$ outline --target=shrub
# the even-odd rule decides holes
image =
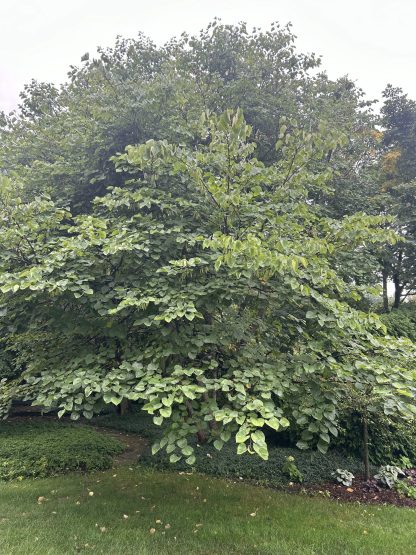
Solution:
[[[369,450],[370,460],[372,464],[378,466],[388,464],[392,464],[401,457],[406,457],[411,461],[412,465],[416,465],[416,431],[415,426],[409,423],[398,422],[382,414],[372,414],[368,425],[369,437]],[[342,431],[338,439],[334,441],[334,445],[345,452],[357,457],[362,457],[362,425],[360,417],[356,412],[348,412],[343,415],[341,425]]]
[[[395,337],[406,337],[415,342],[416,342],[416,305],[415,301],[410,303],[406,303],[388,313],[381,315],[381,319],[386,326],[389,334]]]
[[[0,424],[0,480],[8,480],[27,477],[44,477],[77,470],[88,471],[105,469],[110,467],[114,456],[124,450],[123,445],[117,441],[101,434],[92,429],[62,422],[25,420],[26,421],[5,421]]]

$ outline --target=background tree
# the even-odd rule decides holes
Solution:
[[[266,162],[274,161],[278,153],[274,148],[283,116],[296,119],[299,127],[311,132],[321,120],[353,137],[371,121],[360,91],[347,77],[332,82],[324,73],[316,73],[321,63],[317,56],[297,53],[290,28],[273,24],[269,31],[249,30],[245,24],[230,26],[215,21],[197,36],[190,37],[185,34],[159,48],[143,36],[130,40],[119,38],[113,48],[99,49],[97,58],[84,57],[80,67],[72,67],[68,75],[70,81],[58,89],[50,85],[33,81],[24,89],[20,110],[5,118],[1,134],[0,167],[10,175],[15,175],[34,193],[45,192],[74,211],[85,211],[86,207],[97,194],[104,194],[108,184],[118,185],[120,179],[109,159],[128,145],[140,143],[149,139],[161,139],[192,145],[199,140],[198,130],[200,114],[207,109],[219,114],[227,108],[242,108],[249,124],[253,126],[253,139],[257,141],[259,158]],[[350,154],[355,158],[359,148],[356,138]],[[343,171],[348,169],[348,162],[344,159]]]
[[[416,102],[409,100],[402,90],[389,85],[384,92],[385,103],[382,109],[384,131],[383,142],[384,152],[382,169],[383,183],[383,189],[387,198],[386,207],[389,213],[395,216],[396,220],[394,227],[396,231],[403,239],[394,249],[389,248],[384,257],[385,271],[389,276],[394,286],[394,296],[392,307],[397,309],[402,302],[415,292],[416,284],[416,115]]]

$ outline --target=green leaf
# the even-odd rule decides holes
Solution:
[[[185,438],[181,438],[183,439],[179,439],[177,442],[178,447],[182,449],[183,448],[187,446],[187,439]]]
[[[253,447],[254,451],[264,460],[268,460],[269,456],[268,450],[266,446],[261,446],[255,443],[254,442]]]
[[[247,450],[247,445],[244,443],[239,443],[237,447],[237,454],[240,455],[246,452]]]
[[[151,449],[152,455],[154,455],[159,451],[161,447],[160,448],[160,443],[158,442],[154,444],[153,444]]]
[[[256,432],[251,433],[251,438],[255,444],[265,444],[265,436],[263,432],[259,430],[254,431]]]
[[[306,312],[306,318],[309,319],[315,319],[317,315],[318,314],[314,311],[309,310],[309,311]]]
[[[266,424],[273,429],[277,431],[279,429],[280,425],[279,420],[275,417],[270,418],[272,419],[266,420]]]
[[[249,434],[246,427],[240,427],[240,428],[236,435],[236,443],[245,443],[249,438]]]
[[[221,450],[224,444],[224,442],[222,440],[218,439],[216,440],[215,440],[213,444],[214,446],[217,450]]]
[[[251,417],[250,419],[250,423],[254,426],[261,427],[264,425],[265,421],[263,418]]]
[[[318,441],[317,448],[321,453],[325,454],[328,450],[328,443],[323,441],[321,439]]]
[[[230,440],[231,436],[231,432],[227,431],[222,431],[220,434],[220,436],[223,442],[226,443]]]
[[[171,416],[172,412],[172,408],[171,407],[167,407],[165,408],[161,408],[159,412],[161,413],[159,414],[165,418],[169,418]]]
[[[188,456],[192,455],[193,451],[193,448],[189,445],[182,448],[182,452],[184,456]]]

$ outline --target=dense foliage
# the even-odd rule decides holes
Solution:
[[[416,342],[416,303],[412,302],[402,304],[398,309],[397,309],[382,315],[382,321],[386,326],[389,334],[395,337],[408,337],[411,341]]]
[[[380,465],[391,464],[397,461],[402,457],[406,457],[411,461],[413,465],[416,465],[416,430],[413,423],[403,422],[397,419],[378,413],[369,416],[368,436],[369,450],[369,460],[374,465]],[[335,447],[345,452],[358,457],[362,456],[363,447],[362,440],[362,415],[354,410],[347,410],[342,416],[340,424],[340,435],[334,443]]]

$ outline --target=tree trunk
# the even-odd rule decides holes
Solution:
[[[119,415],[122,416],[126,414],[129,410],[129,400],[125,398],[123,398],[118,408]]]
[[[395,289],[394,292],[394,297],[393,308],[397,309],[400,305],[402,296],[403,288],[400,284],[399,276],[396,273],[393,277],[393,281]]]
[[[387,270],[383,267],[382,275],[383,295],[383,310],[386,314],[387,313],[389,312],[389,308],[388,289],[388,274]]]
[[[369,456],[368,433],[368,417],[365,413],[362,420],[363,426],[362,430],[363,434],[363,455],[364,471],[365,479],[367,482],[370,478],[369,463]]]
[[[400,305],[403,291],[404,287],[401,283],[400,277],[403,257],[403,251],[399,251],[398,256],[397,262],[395,270],[393,274],[393,281],[395,290],[394,291],[394,299],[393,308],[397,309]]]
[[[117,338],[115,342],[116,347],[115,354],[115,359],[117,366],[120,366],[122,362],[122,350],[121,343]],[[117,407],[117,411],[120,416],[124,415],[128,412],[129,408],[129,400],[124,398],[123,398],[121,402]]]
[[[207,437],[204,429],[199,429],[196,434],[197,440],[200,445],[204,444],[207,440]],[[192,418],[193,414],[193,410],[192,405],[188,400],[186,404],[189,417]]]
[[[202,445],[206,443],[207,441],[207,439],[206,434],[204,430],[199,430],[196,435],[197,435],[197,440],[199,445]]]

